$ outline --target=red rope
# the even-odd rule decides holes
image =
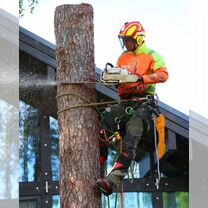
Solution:
[[[121,207],[124,208],[124,180],[122,180],[121,187]]]
[[[103,128],[102,130],[101,128],[100,133],[101,134],[105,137],[103,138],[102,139],[100,135],[99,140],[108,145],[113,144],[113,141],[110,140],[110,137],[107,137],[106,132]]]

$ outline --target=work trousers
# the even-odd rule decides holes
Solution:
[[[106,117],[108,119],[104,120],[105,125],[110,125],[112,131],[119,130],[123,138],[122,147],[122,151],[119,156],[112,170],[106,177],[106,178],[113,187],[117,186],[121,181],[128,173],[128,169],[136,155],[138,145],[142,137],[144,130],[151,118],[151,112],[147,105],[143,104],[137,104],[133,103],[133,104],[129,106],[125,105],[118,105],[113,107],[111,111]],[[132,115],[124,115],[127,111],[125,110],[130,107],[133,109]],[[113,124],[117,118],[120,118],[120,122]]]

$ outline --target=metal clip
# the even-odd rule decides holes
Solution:
[[[120,130],[120,125],[119,124],[121,121],[121,119],[117,117],[116,116],[115,121],[117,124],[117,130]]]
[[[131,107],[126,107],[125,112],[127,115],[133,115],[134,111],[135,110]]]
[[[144,98],[146,98],[147,102],[151,103],[153,100],[153,99],[152,95],[148,95]]]
[[[158,106],[159,102],[159,98],[157,94],[154,94],[154,101],[156,106]]]
[[[122,140],[122,138],[119,133],[120,132],[115,132],[114,134],[116,138],[118,141]]]

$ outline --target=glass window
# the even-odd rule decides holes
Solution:
[[[59,135],[58,124],[57,120],[51,117],[50,118],[50,130],[51,148],[51,156],[52,174],[52,180],[54,181],[58,181],[60,177],[60,168],[59,151]]]
[[[163,202],[164,208],[189,208],[189,193],[187,192],[178,192],[168,193],[164,192],[163,195]]]
[[[137,193],[133,192],[131,193],[124,193],[124,207],[127,208],[142,208],[144,207],[153,208],[152,201],[152,197],[151,193]],[[115,204],[117,208],[121,207],[121,195],[119,192],[118,194],[114,193],[113,194],[109,196],[109,198],[103,195],[102,196],[102,207],[104,208],[115,207]],[[58,195],[54,195],[52,199],[53,200],[52,207],[53,208],[60,208],[60,196]]]
[[[106,167],[107,165],[106,175],[110,172],[118,156],[116,151],[109,148],[108,149],[108,158],[106,162],[107,162]]]
[[[152,202],[152,197],[151,193],[145,193],[139,192],[141,193],[131,192],[128,193],[124,193],[124,207],[127,208],[141,208],[146,207],[151,208],[153,207]],[[122,207],[122,198],[120,193],[116,194],[117,193],[113,193],[113,194],[109,196],[109,198],[102,195],[102,204],[103,208],[114,207]]]
[[[31,106],[21,101],[19,103],[20,112],[19,116],[20,138],[20,150],[19,154],[20,158],[19,162],[20,164],[20,174],[19,181],[22,182],[28,182],[35,181],[37,177],[38,169],[37,164],[38,166],[38,160],[39,156],[38,145],[40,138],[39,114],[39,111]]]
[[[60,195],[54,195],[52,198],[52,208],[60,208]]]
[[[38,208],[38,201],[33,199],[34,200],[25,200],[21,201],[20,199],[19,206],[21,208]]]

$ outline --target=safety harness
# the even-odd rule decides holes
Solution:
[[[149,105],[148,106],[152,112],[152,118],[154,125],[154,143],[156,155],[157,163],[157,176],[155,180],[155,185],[157,189],[159,189],[160,179],[161,179],[160,166],[159,162],[160,160],[164,155],[166,150],[165,135],[165,124],[166,122],[165,117],[159,110],[158,103],[158,99],[157,95],[156,98],[152,99],[152,97],[148,96],[145,98],[141,98],[141,100],[138,98],[137,102],[140,102],[142,100],[143,104]],[[108,146],[112,147],[112,149],[116,149],[118,150],[115,157],[117,157],[122,151],[122,146],[123,138],[121,137],[120,130],[120,124],[121,120],[127,116],[132,116],[136,110],[132,107],[128,105],[125,109],[125,114],[120,116],[121,117],[115,117],[114,121],[117,127],[116,131],[112,131],[112,129],[101,129],[100,132],[100,140]],[[130,172],[131,174],[131,182],[133,182],[134,178],[134,167],[135,163],[133,160],[132,164],[129,169],[128,178],[130,181]],[[123,182],[122,180],[121,189],[121,207],[124,208],[124,199],[123,186]],[[116,192],[115,202],[115,206],[116,208],[118,197],[118,192]],[[110,207],[110,201],[108,197],[108,207]],[[107,112],[110,109],[106,109]],[[110,108],[109,106],[106,108]],[[112,133],[109,135],[107,134]],[[116,146],[118,147],[113,147]]]
[[[165,153],[166,149],[165,138],[165,126],[166,120],[164,115],[159,111],[158,104],[158,100],[152,99],[148,96],[145,98],[147,99],[143,98],[133,99],[137,102],[142,100],[142,102],[146,102],[146,103],[152,112],[152,117],[154,124],[154,128],[156,128],[156,134],[158,134],[158,143],[157,141],[158,155],[159,159],[161,159]],[[120,123],[122,119],[128,116],[132,116],[134,114],[135,110],[133,107],[129,106],[128,105],[125,109],[125,114],[122,115],[118,117],[115,117],[114,121],[117,127],[116,132],[111,129],[106,129],[102,128],[100,131],[100,141],[104,142],[107,146],[109,146],[114,145],[118,143],[122,143],[122,138],[120,134]],[[106,111],[110,111],[107,108],[111,108],[108,106],[106,109]],[[108,136],[107,134],[111,134],[110,133],[112,134]]]

